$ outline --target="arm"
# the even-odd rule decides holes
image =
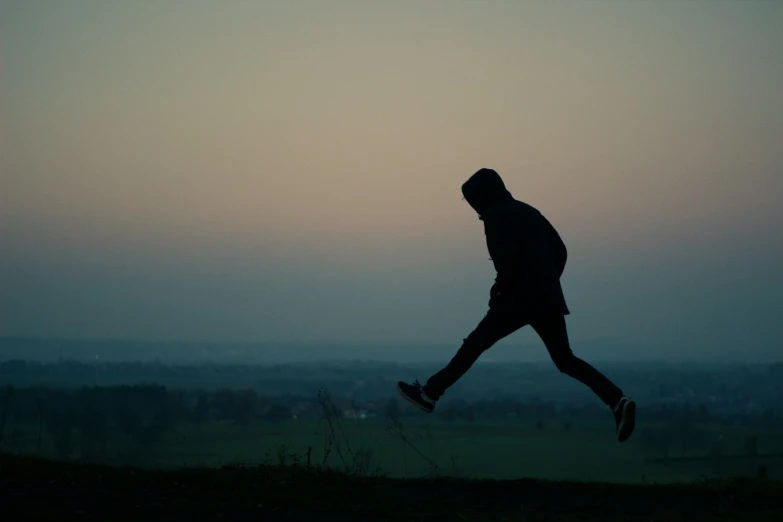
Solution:
[[[548,237],[553,259],[558,277],[562,276],[565,266],[567,258],[567,250],[565,245],[555,228],[552,225],[546,218],[543,218],[545,222]]]
[[[512,292],[515,272],[520,266],[520,243],[517,238],[513,224],[510,220],[498,216],[485,222],[485,231],[488,250],[497,274],[491,293],[509,294]]]

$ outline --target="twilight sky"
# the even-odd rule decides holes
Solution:
[[[177,0],[155,2],[0,0],[0,335],[216,341],[366,343],[369,358],[375,345],[392,343],[459,344],[485,313],[494,272],[486,250],[481,222],[461,198],[460,184],[481,166],[497,169],[514,196],[540,209],[559,230],[570,251],[562,283],[572,315],[567,320],[573,342],[610,338],[636,344],[645,356],[780,358],[783,330],[783,1],[608,1],[422,0],[268,2]],[[529,327],[503,343],[537,343]]]

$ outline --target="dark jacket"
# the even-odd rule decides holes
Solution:
[[[495,282],[490,292],[490,309],[511,307],[533,320],[537,317],[554,313],[566,315],[570,313],[566,305],[559,279],[564,270],[567,257],[566,247],[554,227],[537,209],[512,197],[497,172],[490,169],[481,169],[462,185],[462,194],[484,223],[487,246],[497,274]]]

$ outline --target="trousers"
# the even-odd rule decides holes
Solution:
[[[500,340],[528,324],[534,329],[542,340],[552,360],[559,371],[585,384],[607,405],[614,408],[623,396],[623,391],[604,375],[588,363],[574,355],[570,348],[564,315],[555,314],[529,321],[513,310],[491,309],[464,341],[462,345],[447,366],[430,377],[424,386],[424,391],[432,400],[437,400],[469,370],[482,354]]]

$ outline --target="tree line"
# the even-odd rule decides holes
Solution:
[[[76,388],[10,387],[0,390],[0,450],[8,419],[38,428],[39,447],[45,435],[51,443],[56,456],[62,459],[79,458],[92,461],[108,461],[112,455],[121,461],[138,461],[151,457],[156,446],[166,435],[184,423],[196,425],[212,422],[231,423],[242,427],[261,422],[274,423],[305,418],[322,419],[324,411],[317,398],[296,394],[269,396],[252,389],[187,390],[149,384],[122,386],[96,386]],[[783,428],[783,417],[769,410],[737,417],[714,414],[704,405],[686,404],[645,405],[644,416],[648,426],[640,431],[638,442],[649,455],[667,456],[676,450],[685,455],[709,443],[703,425],[741,425],[763,428]],[[607,413],[603,405],[591,403],[562,406],[536,398],[525,400],[506,397],[468,402],[460,399],[447,401],[440,405],[434,417],[445,424],[460,422],[471,423],[484,421],[526,422],[540,429],[572,430],[574,425],[587,419],[605,418]],[[378,401],[359,401],[346,397],[332,396],[331,416],[392,421],[420,413],[396,397]]]

